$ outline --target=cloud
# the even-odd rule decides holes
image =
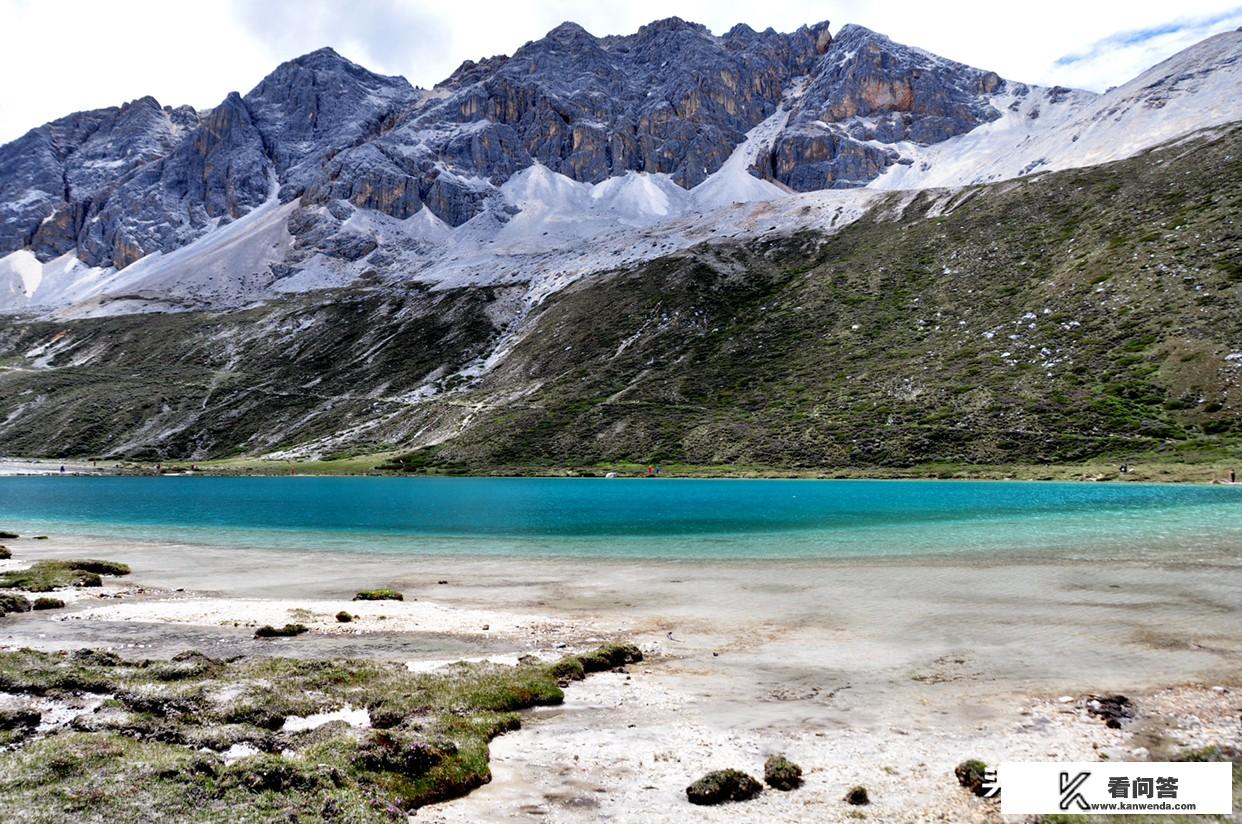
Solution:
[[[286,59],[329,45],[345,56],[378,73],[419,75],[453,58],[446,49],[451,37],[451,22],[431,9],[400,0],[365,0],[350,7],[334,0],[233,0],[233,8],[239,22],[257,40]]]
[[[1063,84],[1098,88],[1116,84],[1136,75],[1167,57],[1218,32],[1235,29],[1242,25],[1242,6],[1213,14],[1178,18],[1150,26],[1116,32],[1094,42],[1085,49],[1065,54],[1055,60],[1049,72]]]

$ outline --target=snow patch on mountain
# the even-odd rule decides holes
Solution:
[[[1183,135],[1224,123],[1242,120],[1242,32],[1227,32],[1215,36],[1158,64],[1130,82],[1100,95],[1078,90],[1010,85],[990,101],[1002,116],[967,133],[932,145],[895,144],[908,165],[896,165],[869,185],[876,189],[910,189],[969,185],[1019,177],[1038,172],[1082,167],[1123,159]]]

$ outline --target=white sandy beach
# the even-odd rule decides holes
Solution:
[[[510,661],[523,654],[553,655],[613,638],[639,642],[648,659],[622,673],[602,673],[567,688],[565,705],[532,712],[523,728],[492,742],[493,782],[467,797],[418,812],[423,821],[850,821],[860,812],[841,800],[849,786],[865,784],[874,802],[862,812],[876,821],[999,821],[997,808],[957,787],[951,769],[963,759],[1139,759],[1188,747],[1242,743],[1242,569],[1228,565],[919,559],[875,562],[667,562],[460,560],[306,552],[299,553],[57,539],[49,541],[11,541],[16,563],[46,557],[102,557],[131,563],[135,574],[97,591],[81,591],[63,612],[9,616],[0,623],[0,645],[57,648],[104,646],[133,657],[162,657],[193,647],[213,655],[253,653],[382,657],[425,669],[465,657]],[[746,804],[704,809],[688,806],[683,788],[708,770],[733,766],[761,776],[765,756],[784,751],[806,769],[806,786],[789,794],[770,790]],[[1140,717],[1120,730],[1085,713],[1088,695],[1121,692],[1136,701]],[[304,622],[311,632],[299,638],[255,641],[254,626]],[[351,602],[353,591],[390,584],[406,594],[403,602]],[[342,625],[333,616],[344,608],[360,618]]]

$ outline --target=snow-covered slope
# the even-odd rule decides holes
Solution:
[[[1035,172],[1093,165],[1124,158],[1191,132],[1242,119],[1242,31],[1218,34],[1160,63],[1133,80],[1102,95],[1075,90],[1038,88],[1012,84],[991,101],[1003,116],[965,134],[931,145],[898,144],[901,154],[913,162],[895,166],[869,185],[876,188],[901,189],[966,185],[1018,177]]]

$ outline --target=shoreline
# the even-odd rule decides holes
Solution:
[[[1235,462],[1130,462],[1128,472],[1120,473],[1118,463],[1098,461],[1079,464],[1023,464],[967,465],[933,463],[907,467],[833,467],[802,469],[776,467],[671,465],[663,468],[657,480],[693,479],[714,480],[937,480],[1031,482],[1242,485],[1242,481],[1229,483],[1230,470],[1242,467],[1242,458]],[[605,478],[613,472],[616,478],[649,479],[644,468],[627,464],[608,464],[584,467],[495,466],[466,471],[404,471],[385,467],[392,453],[347,459],[319,461],[281,461],[258,458],[152,462],[0,456],[0,476],[72,476],[113,477],[146,476],[243,477],[544,478]]]
[[[852,821],[841,796],[849,785],[865,783],[874,798],[867,815],[882,820],[996,821],[996,809],[956,786],[951,770],[959,760],[1146,759],[1213,744],[1242,744],[1242,723],[1235,708],[1242,691],[1242,577],[1209,564],[1144,560],[1101,564],[1053,559],[1040,563],[906,557],[883,562],[817,560],[788,563],[674,563],[562,558],[499,563],[493,558],[454,559],[77,540],[53,534],[48,541],[10,540],[15,563],[88,554],[128,562],[134,574],[99,591],[81,590],[65,610],[0,618],[0,646],[57,649],[107,645],[126,658],[164,658],[194,648],[212,656],[277,655],[330,660],[351,657],[400,662],[432,672],[454,660],[516,661],[521,655],[553,656],[624,638],[640,645],[647,660],[620,673],[605,671],[567,689],[564,705],[527,711],[523,728],[491,742],[493,781],[460,799],[424,808],[418,816],[436,822],[640,820],[678,822],[692,811],[698,821]],[[682,790],[709,769],[732,767],[758,772],[764,756],[784,751],[808,770],[804,788],[722,808],[688,808]],[[1139,709],[1136,721],[1112,730],[1085,710],[1090,695],[1127,694]],[[254,625],[302,621],[310,631],[296,639],[254,640]],[[349,602],[351,592],[380,584],[404,592],[405,602]],[[331,616],[341,607],[364,613],[357,625],[341,629]]]

